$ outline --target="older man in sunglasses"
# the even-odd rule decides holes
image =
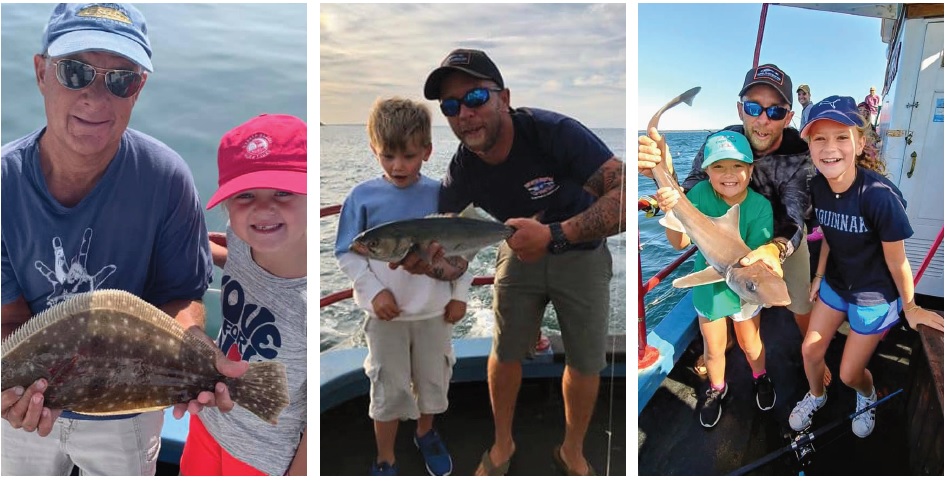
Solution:
[[[488,380],[495,426],[494,445],[483,453],[476,475],[505,475],[516,450],[512,430],[515,405],[522,378],[521,359],[533,352],[545,308],[552,300],[563,336],[567,365],[562,379],[567,429],[562,443],[551,447],[556,465],[565,474],[596,474],[583,453],[583,443],[597,397],[600,372],[606,367],[605,350],[610,309],[609,286],[613,264],[604,238],[625,231],[623,186],[625,166],[598,137],[576,120],[542,109],[510,108],[510,94],[496,65],[482,50],[461,49],[453,50],[429,76],[424,87],[425,98],[439,101],[442,112],[461,143],[443,180],[438,207],[443,212],[459,212],[471,202],[517,230],[499,249],[494,294],[495,330],[493,348],[488,361]]]
[[[126,127],[149,72],[153,70],[145,19],[133,6],[118,4],[61,4],[55,7],[44,32],[41,53],[34,56],[36,81],[44,101],[48,125],[2,147],[2,326],[4,339],[31,317],[80,293],[101,289],[121,289],[132,293],[170,314],[185,328],[195,326],[203,333],[204,311],[201,299],[209,283],[212,268],[203,210],[189,169],[179,155],[157,140]],[[69,475],[75,463],[85,475],[154,475],[163,419],[163,411],[100,417],[44,408],[44,392],[50,383],[41,379],[29,386],[6,389],[2,395],[2,467],[2,475]],[[211,404],[228,411],[233,405],[224,385],[218,384],[218,393],[202,392],[196,400],[174,407],[177,418]],[[246,371],[246,364],[228,361],[222,355],[217,367],[225,375],[235,377]]]
[[[790,77],[776,65],[764,64],[749,70],[739,94],[736,111],[743,124],[729,126],[724,129],[741,133],[749,140],[754,156],[754,172],[749,186],[770,200],[774,213],[774,239],[750,253],[741,263],[747,265],[760,260],[782,275],[787,283],[791,299],[788,309],[793,313],[801,335],[806,333],[812,304],[809,299],[810,273],[810,256],[806,236],[805,222],[811,211],[808,187],[808,180],[815,172],[809,157],[808,147],[795,128],[790,127],[793,89]],[[659,135],[653,131],[640,138],[638,164],[639,172],[651,178],[651,169],[661,157],[655,145]],[[698,149],[691,172],[681,184],[686,191],[708,176],[700,167],[703,161],[703,147]],[[827,370],[824,382],[829,383],[830,374]],[[757,389],[771,389],[754,383]]]

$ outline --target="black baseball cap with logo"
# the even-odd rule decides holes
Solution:
[[[491,80],[495,82],[501,89],[505,88],[502,77],[498,68],[484,51],[471,49],[455,49],[441,62],[441,66],[430,73],[425,83],[424,90],[425,99],[436,100],[440,98],[441,82],[451,71],[459,71],[477,78]]]
[[[776,89],[781,95],[787,104],[792,105],[793,92],[791,79],[787,74],[774,64],[764,64],[749,70],[746,75],[744,85],[739,93],[741,97],[754,85],[768,85]]]

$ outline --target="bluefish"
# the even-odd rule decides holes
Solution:
[[[389,262],[400,262],[412,249],[421,253],[430,243],[436,241],[443,247],[445,256],[463,256],[469,259],[481,249],[485,247],[507,239],[513,234],[514,228],[490,219],[485,219],[476,213],[473,206],[469,206],[457,216],[435,216],[391,222],[374,227],[359,234],[350,245],[350,251],[377,260]]]
[[[77,295],[33,317],[2,343],[2,391],[17,386],[25,387],[42,377],[50,382],[44,394],[46,407],[94,415],[113,415],[146,412],[195,399],[201,391],[213,391],[218,380],[225,383],[233,401],[271,424],[276,424],[278,416],[289,403],[285,366],[278,362],[253,362],[242,378],[228,378],[218,373],[214,362],[221,352],[198,327],[184,329],[169,315],[130,293],[118,290],[100,290]]]
[[[709,265],[707,269],[673,280],[673,287],[684,288],[724,281],[741,298],[750,303],[768,306],[784,306],[791,303],[785,281],[760,260],[745,268],[739,261],[752,251],[742,239],[739,232],[740,206],[736,204],[730,208],[726,214],[718,218],[710,218],[699,211],[683,194],[678,202],[659,222],[666,228],[685,233],[703,254]],[[671,175],[667,167],[670,157],[664,136],[658,143],[662,159],[651,171],[658,186],[680,189],[678,182]],[[700,86],[687,91],[665,104],[650,120],[648,129],[657,128],[660,117],[667,110],[683,102],[690,105]]]

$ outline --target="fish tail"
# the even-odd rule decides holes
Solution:
[[[233,401],[268,423],[276,425],[279,414],[289,405],[289,398],[285,366],[279,362],[251,362],[249,368],[242,377],[234,379],[228,379],[227,383],[230,396]]]

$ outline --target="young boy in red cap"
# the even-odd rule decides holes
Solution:
[[[307,153],[306,124],[294,116],[262,113],[223,135],[218,152],[219,188],[207,205],[207,210],[221,203],[230,217],[225,241],[215,240],[214,262],[223,268],[221,292],[223,321],[217,344],[228,358],[235,360],[282,362],[286,367],[290,404],[280,415],[276,425],[269,425],[238,405],[228,414],[209,408],[190,418],[190,427],[180,463],[181,475],[306,475],[306,167]]]

